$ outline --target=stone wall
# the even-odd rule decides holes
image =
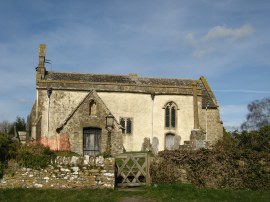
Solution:
[[[113,189],[115,185],[115,177],[114,172],[115,158],[108,158],[104,159],[102,156],[98,157],[91,157],[87,156],[81,157],[74,157],[57,157],[53,164],[44,169],[36,170],[28,168],[23,168],[19,167],[17,163],[10,163],[8,169],[5,170],[5,175],[0,181],[0,188],[58,188],[108,188]]]
[[[206,132],[206,114],[207,114],[207,140],[210,141],[210,144],[214,144],[219,140],[222,138],[223,132],[223,125],[221,120],[220,115],[219,109],[208,109],[206,113],[206,111],[207,110],[203,109],[201,111],[200,122],[200,126],[204,133]]]
[[[83,130],[86,128],[96,128],[101,130],[101,142],[99,146],[99,152],[101,153],[107,151],[108,139],[108,132],[106,128],[106,117],[110,112],[96,93],[92,91],[84,92],[65,91],[53,89],[50,99],[50,101],[47,95],[47,90],[37,90],[38,98],[38,108],[37,113],[38,115],[33,118],[41,117],[39,122],[35,128],[37,135],[32,134],[32,138],[49,147],[53,150],[59,150],[70,151],[70,150],[79,154],[83,154]],[[114,129],[111,133],[111,141],[112,149],[111,147],[112,154],[121,153],[123,150],[122,131],[116,120]],[[90,104],[93,100],[96,104],[96,110],[95,114],[90,114]]]

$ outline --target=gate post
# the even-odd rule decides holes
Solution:
[[[146,160],[145,158],[146,164],[146,183],[147,185],[151,185],[151,181],[150,170],[151,158],[149,154],[147,152],[146,156]]]

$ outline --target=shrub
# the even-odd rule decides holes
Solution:
[[[182,169],[186,170],[188,181],[193,184],[199,187],[227,188],[234,189],[268,190],[270,190],[270,156],[269,152],[253,150],[252,149],[238,146],[237,142],[233,142],[230,146],[225,142],[220,141],[219,143],[214,146],[212,150],[207,150],[203,149],[194,151],[188,150],[165,151],[159,152],[160,159],[151,165],[151,175],[153,183],[169,183],[182,182],[181,172],[178,172]]]
[[[0,160],[0,179],[3,177],[4,173],[5,166],[4,163],[3,164]]]
[[[261,128],[257,131],[243,131],[240,133],[236,131],[231,134],[231,135],[235,137],[235,138],[238,142],[238,146],[243,148],[247,148],[258,151],[270,151],[270,125],[268,125]]]
[[[31,145],[20,148],[22,149],[19,151],[18,160],[20,165],[29,168],[38,169],[47,167],[52,161],[53,160],[55,159],[56,155],[49,147],[46,147],[40,144],[33,144]]]
[[[55,151],[55,155],[57,156],[70,157],[75,156],[79,156],[81,155],[75,152],[69,151]]]
[[[0,178],[2,178],[4,174],[4,171],[7,166],[9,160],[17,157],[18,151],[20,147],[20,143],[17,141],[13,140],[6,134],[0,134]]]
[[[20,147],[20,143],[17,141],[13,140],[6,134],[0,134],[0,162],[1,162],[5,164],[7,163],[9,159],[16,158],[18,151]]]

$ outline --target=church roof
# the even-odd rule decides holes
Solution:
[[[105,74],[100,74],[78,73],[74,73],[52,72],[46,72],[44,80],[47,81],[52,82],[56,81],[57,82],[61,81],[62,83],[69,82],[99,84],[99,85],[106,84],[110,84],[115,86],[120,85],[128,85],[141,87],[150,86],[155,86],[164,88],[168,89],[169,88],[173,88],[175,89],[179,87],[186,88],[192,88],[192,84],[197,81],[197,88],[201,89],[202,95],[202,107],[204,108],[208,107],[209,108],[215,108],[218,106],[215,97],[208,84],[206,78],[202,77],[198,80],[189,79],[167,78],[161,78],[141,77],[136,74],[121,75]],[[103,87],[103,91],[105,86],[100,87],[100,89]]]
[[[111,83],[122,84],[126,84],[153,85],[184,86],[192,86],[192,82],[194,82],[194,80],[188,79],[182,79],[162,78],[158,78],[140,77],[135,74],[123,75],[101,74],[94,74],[72,73],[68,73],[52,72],[48,72],[46,75],[45,79],[48,80],[58,80],[71,81],[92,82]]]

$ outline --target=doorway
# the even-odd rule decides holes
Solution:
[[[83,154],[86,155],[94,156],[100,153],[101,149],[101,129],[97,128],[84,128],[83,131]]]
[[[171,133],[169,133],[165,135],[165,149],[169,150],[173,150],[174,148],[175,139],[174,141],[175,138],[175,135]]]

